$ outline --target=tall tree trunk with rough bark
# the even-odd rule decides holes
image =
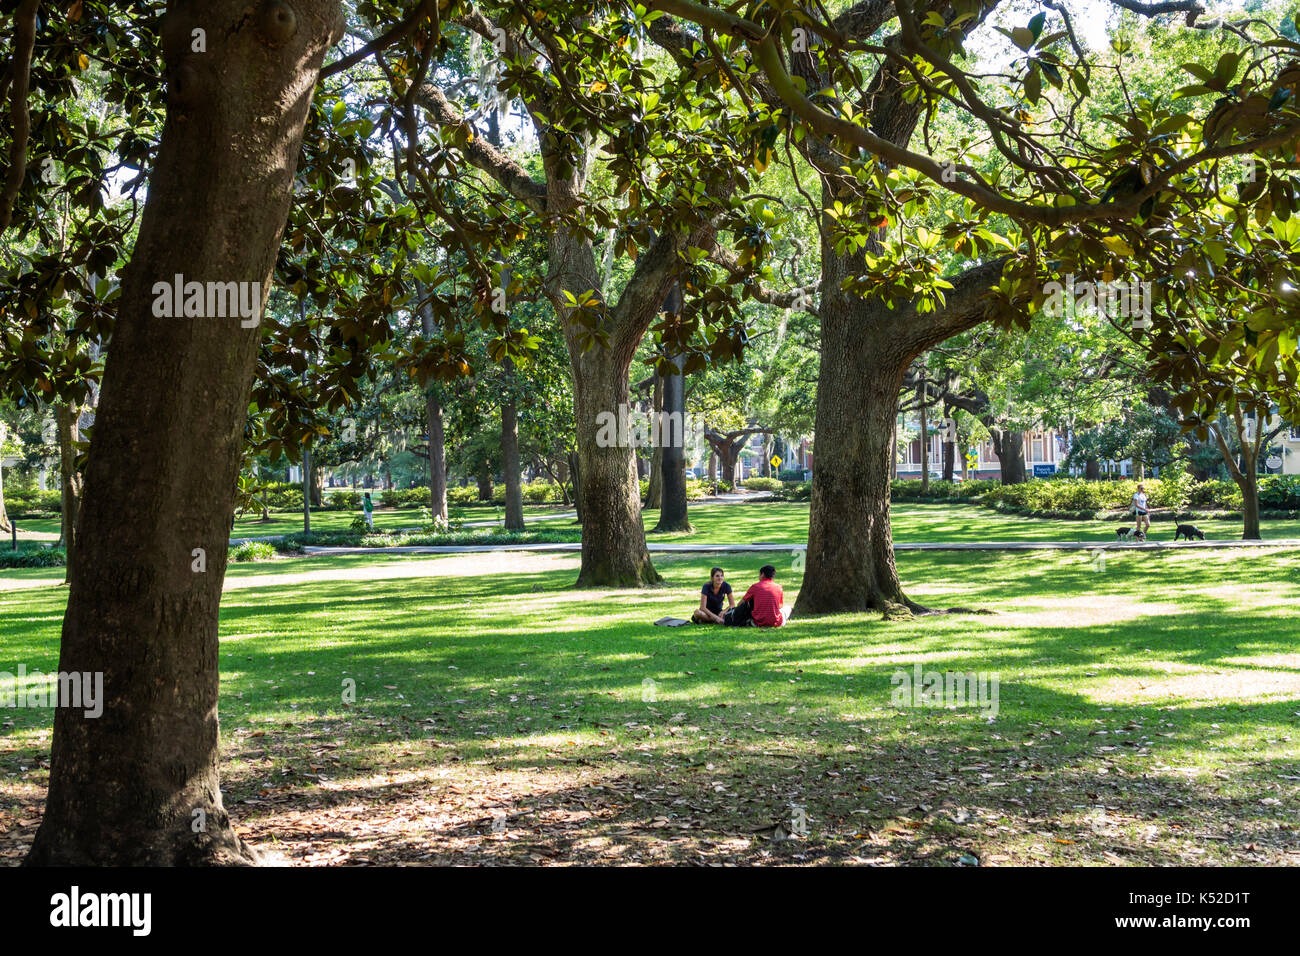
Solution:
[[[1024,483],[1027,479],[1023,432],[1016,429],[995,427],[990,429],[994,448],[999,460],[1002,484],[1009,485]]]
[[[66,404],[59,404],[56,411],[57,431],[60,453],[60,478],[61,502],[60,542],[66,551],[65,583],[72,583],[72,565],[71,558],[77,544],[77,524],[83,493],[83,477],[76,467],[76,443],[80,441],[80,409]]]
[[[0,530],[7,534],[11,532],[12,528],[5,506],[4,499],[3,486],[4,468],[0,465]],[[0,446],[3,446],[8,434],[8,427],[2,422],[0,422]]]
[[[443,409],[434,390],[430,389],[426,396],[426,423],[428,438],[430,489],[430,506],[432,518],[448,519],[446,453],[446,447]]]
[[[1257,475],[1253,467],[1247,471],[1243,471],[1238,484],[1243,496],[1243,540],[1261,540],[1260,509]]]
[[[567,457],[573,488],[573,501],[575,512],[575,523],[581,524],[583,517],[579,455],[575,452],[569,452]]]
[[[323,508],[324,488],[324,470],[315,460],[314,454],[311,458],[309,471],[310,481],[310,503],[313,508]]]
[[[511,399],[502,406],[502,429],[501,433],[505,492],[505,530],[520,531],[525,530],[522,500],[521,473],[518,438],[517,407],[515,400]]]
[[[957,446],[955,428],[950,426],[952,420],[952,410],[945,408],[944,437],[943,446],[943,480],[950,483],[953,481],[956,461]]]
[[[1258,461],[1262,449],[1271,435],[1257,434],[1252,438],[1247,436],[1246,417],[1238,414],[1236,420],[1241,450],[1239,455],[1234,456],[1220,428],[1216,425],[1209,430],[1215,439],[1230,476],[1237,485],[1243,497],[1243,540],[1258,540],[1262,537],[1260,524],[1258,478]],[[1261,429],[1257,420],[1255,426],[1256,432]]]
[[[574,374],[574,399],[577,430],[583,541],[581,567],[577,584],[582,587],[625,587],[657,583],[660,579],[652,564],[646,544],[641,515],[640,492],[632,447],[615,441],[597,441],[606,414],[618,417],[629,404],[628,370],[631,362],[611,349],[598,346],[583,354],[579,348],[570,349]]]
[[[928,412],[925,402],[925,393],[924,378],[922,378],[922,384],[918,386],[920,459],[921,473],[921,496],[928,494],[930,478],[930,450]]]
[[[26,862],[35,865],[155,865],[248,863],[253,857],[233,830],[221,794],[218,770],[218,615],[245,421],[261,331],[234,318],[158,317],[154,284],[173,280],[251,283],[266,302],[312,93],[326,51],[343,33],[338,0],[269,1],[254,9],[244,0],[211,0],[207,3],[169,4],[161,29],[169,88],[168,113],[131,261],[124,272],[117,322],[107,362],[71,562],[72,583],[63,628],[59,670],[103,674],[103,713],[95,719],[72,707],[56,710],[46,810]],[[207,53],[190,52],[194,29],[205,30]]]
[[[657,443],[652,450],[651,467],[644,508],[648,510],[661,508],[662,502],[663,452],[662,446]],[[664,409],[663,404],[663,378],[656,374],[653,378],[653,413],[657,422]]]
[[[886,318],[881,307],[851,299],[839,292],[833,264],[824,263],[821,312],[822,346],[815,425],[817,458],[811,484],[810,524],[804,574],[793,616],[872,610],[885,612],[909,604],[896,573],[890,522],[890,463],[899,389],[912,355],[882,346],[890,338],[879,334]]]
[[[680,355],[673,359],[678,372],[663,379],[663,396],[658,443],[662,461],[662,495],[660,519],[654,530],[658,532],[691,531],[692,527],[689,520],[685,471],[685,376],[682,372],[684,361]]]

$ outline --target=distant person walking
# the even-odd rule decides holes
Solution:
[[[366,492],[363,496],[363,508],[366,526],[368,531],[373,531],[373,504],[370,493]]]
[[[1136,521],[1135,533],[1145,539],[1150,524],[1148,502],[1144,484],[1139,483],[1131,500],[1132,509],[1135,515]]]

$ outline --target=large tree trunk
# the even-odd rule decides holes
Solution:
[[[730,442],[723,442],[716,450],[719,463],[719,480],[735,485],[736,472],[738,461],[738,454],[743,445]]]
[[[609,423],[602,412],[619,418],[629,402],[628,371],[631,359],[616,355],[612,349],[598,346],[583,354],[580,349],[570,349],[574,374],[574,397],[579,465],[582,529],[582,559],[578,582],[579,587],[629,587],[656,583],[661,579],[652,564],[646,544],[633,448],[618,442],[598,442],[601,425]]]
[[[77,522],[83,494],[83,479],[76,467],[76,443],[80,441],[80,409],[64,404],[59,404],[56,411],[58,441],[60,450],[61,524],[60,542],[66,551],[65,583],[72,583],[72,555],[78,542],[77,535]]]
[[[891,613],[901,606],[920,609],[905,597],[896,571],[890,523],[890,478],[894,425],[902,379],[912,356],[889,348],[892,340],[883,310],[849,298],[838,291],[839,276],[833,264],[824,263],[822,308],[822,358],[818,382],[816,419],[817,457],[811,485],[810,525],[804,574],[794,616],[873,610]]]
[[[491,471],[488,463],[485,459],[480,465],[476,473],[477,495],[478,500],[491,502],[493,493],[493,481]]]
[[[253,857],[234,832],[222,800],[218,776],[218,621],[230,521],[260,329],[244,328],[240,318],[156,317],[154,285],[182,274],[187,281],[251,282],[266,302],[315,80],[327,49],[341,36],[343,21],[337,0],[266,3],[253,15],[245,0],[212,0],[205,4],[170,4],[162,26],[170,89],[168,114],[131,262],[124,273],[117,323],[107,361],[71,564],[72,583],[63,628],[59,670],[103,675],[103,715],[91,720],[80,709],[60,708],[55,712],[50,781],[44,816],[26,862],[35,865],[152,865],[246,863]],[[206,32],[208,52],[190,54],[191,30]]]
[[[662,508],[663,449],[660,443],[655,443],[652,450],[651,467],[644,508],[648,510]],[[654,382],[653,393],[653,413],[657,422],[664,409],[663,400],[663,378],[656,374],[653,378]]]
[[[897,437],[898,419],[897,411],[891,423],[891,443],[890,466],[890,481],[897,480],[898,476],[899,454]]]
[[[953,481],[956,461],[956,440],[948,437],[947,421],[945,423],[945,439],[943,443],[943,462],[942,466],[943,480],[950,483]]]
[[[660,519],[654,530],[658,532],[692,531],[688,515],[687,492],[685,473],[685,377],[682,373],[683,359],[679,355],[673,359],[679,373],[663,378],[663,414],[659,431],[659,445],[662,458],[662,497]]]
[[[446,453],[443,409],[432,388],[426,396],[426,414],[428,438],[430,488],[430,509],[433,518],[448,519]]]
[[[1088,457],[1085,462],[1084,477],[1088,480],[1100,480],[1101,476],[1100,460],[1095,457]]]
[[[1259,507],[1258,478],[1254,467],[1242,470],[1237,483],[1243,495],[1243,513],[1244,527],[1242,536],[1244,540],[1258,540],[1262,537],[1261,533]]]
[[[438,387],[432,384],[426,389],[425,404],[429,465],[430,509],[432,518],[446,520],[448,516],[447,493],[446,448],[443,409],[439,399]],[[418,311],[423,335],[427,339],[432,339],[437,332],[437,323],[431,304],[425,302],[426,288],[423,283],[415,282],[416,294],[419,301]]]
[[[1241,444],[1241,452],[1234,457],[1220,427],[1212,427],[1211,431],[1230,476],[1237,485],[1243,496],[1243,540],[1259,540],[1261,536],[1259,509],[1257,464],[1263,441],[1258,437],[1254,443],[1245,438],[1242,418],[1238,416],[1237,423]]]
[[[918,387],[921,479],[921,496],[928,494],[930,478],[930,448],[928,422],[928,411],[925,403],[926,393],[925,395],[924,377]]]
[[[324,470],[316,461],[313,455],[310,462],[310,498],[311,508],[323,508],[324,486]]]
[[[1243,497],[1243,540],[1258,540],[1262,538],[1260,524],[1258,478],[1258,461],[1263,441],[1257,438],[1254,442],[1242,440],[1240,468],[1230,469]],[[1256,429],[1260,427],[1256,419]]]
[[[995,452],[998,456],[1002,483],[1008,485],[1023,483],[1027,480],[1023,432],[1013,429],[996,428],[990,429]]]
[[[502,406],[502,445],[504,481],[506,492],[504,529],[512,531],[525,531],[522,499],[521,474],[518,440],[517,409],[516,402],[512,399]]]
[[[3,476],[4,468],[0,465],[0,530],[7,534],[11,532],[12,528],[7,513],[4,502],[3,483]],[[0,421],[0,446],[2,446],[7,437],[8,431],[7,425]]]
[[[577,452],[569,452],[567,457],[573,488],[573,501],[575,512],[575,523],[581,524],[583,517],[580,468],[580,461]]]
[[[311,480],[311,455],[309,446],[304,446],[302,464],[300,469],[301,475],[302,495],[304,499],[303,514],[303,530],[304,534],[310,534],[311,498],[310,490]],[[233,518],[230,530],[233,532]]]

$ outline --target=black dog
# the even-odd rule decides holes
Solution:
[[[1193,525],[1185,524],[1180,524],[1176,526],[1175,542],[1181,537],[1185,537],[1189,542],[1194,537],[1204,541],[1205,533]]]
[[[1125,540],[1132,534],[1134,529],[1124,526],[1122,526],[1116,529],[1116,534],[1118,539]]]

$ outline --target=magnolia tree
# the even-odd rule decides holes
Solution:
[[[987,322],[1025,326],[1068,275],[1103,290],[1102,307],[1119,295],[1131,318],[1129,333],[1149,350],[1151,367],[1194,402],[1208,393],[1189,341],[1188,295],[1217,292],[1241,276],[1251,276],[1253,322],[1232,321],[1208,342],[1285,378],[1289,276],[1298,262],[1284,236],[1295,201],[1293,163],[1300,122],[1295,103],[1300,46],[1260,19],[1202,21],[1199,2],[1116,3],[1139,18],[1179,14],[1159,29],[1196,31],[1204,59],[1183,65],[1187,85],[1166,95],[1148,95],[1145,64],[1121,38],[1110,49],[1088,49],[1068,4],[1051,2],[1021,22],[997,0],[920,3],[867,0],[832,16],[818,6],[760,4],[732,7],[681,0],[649,0],[646,6],[687,23],[707,42],[711,66],[750,101],[766,104],[769,127],[755,135],[799,153],[816,172],[822,218],[821,354],[816,427],[817,454],[806,570],[795,614],[874,609],[901,614],[924,609],[905,595],[894,562],[889,519],[889,466],[899,385],[912,360],[938,342]]]

